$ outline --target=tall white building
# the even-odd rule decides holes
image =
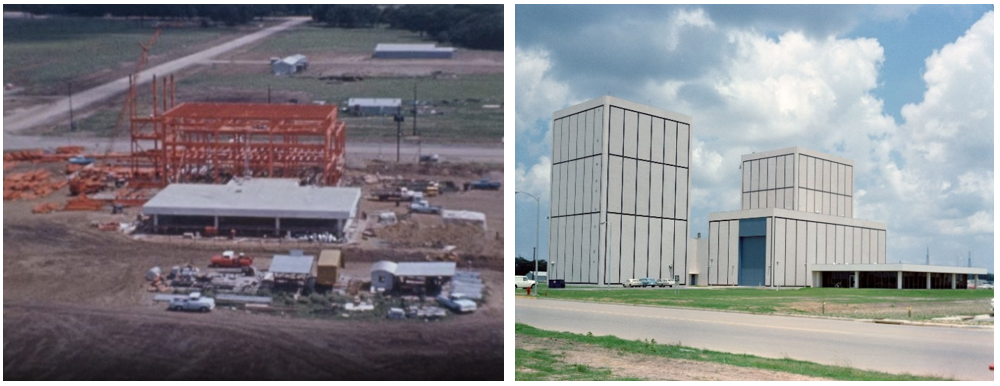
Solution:
[[[631,278],[680,276],[681,285],[687,281],[690,202],[690,177],[691,117],[607,96],[557,111],[553,115],[553,154],[549,242],[550,279],[561,279],[570,284],[619,284]]]

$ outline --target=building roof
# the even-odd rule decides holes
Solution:
[[[795,154],[802,154],[839,163],[851,166],[853,166],[853,160],[838,156],[833,155],[802,147],[794,146],[795,147],[790,147],[746,154],[741,156],[741,162],[751,160],[766,158],[782,155]]]
[[[405,44],[383,43],[378,43],[375,49],[376,52],[454,52],[456,48],[450,47],[438,47],[434,44]]]
[[[330,249],[326,250],[322,250],[320,253],[318,263],[319,266],[330,267],[336,266],[337,267],[343,267],[342,252],[339,250],[335,250]]]
[[[357,188],[298,186],[297,179],[249,179],[241,184],[235,180],[225,185],[197,184],[171,184],[161,191],[143,206],[143,213],[147,215],[212,216],[302,218],[311,219],[332,219],[345,220],[354,217],[361,195],[361,190]]]
[[[372,265],[371,271],[386,271],[398,277],[435,277],[439,276],[448,277],[455,275],[456,262],[403,262],[397,263],[389,261],[378,261]]]
[[[401,99],[397,98],[350,98],[348,101],[348,106],[375,107],[397,107],[401,106]]]
[[[276,274],[310,274],[312,270],[312,265],[315,257],[310,255],[299,256],[285,255],[275,255],[269,267],[269,272]]]
[[[302,62],[306,62],[308,61],[306,56],[301,54],[295,54],[297,55],[292,55],[285,58],[280,61],[290,65],[294,65],[299,63]]]

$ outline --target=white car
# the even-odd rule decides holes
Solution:
[[[515,289],[533,288],[536,284],[534,280],[530,280],[523,276],[515,276]]]
[[[190,311],[207,312],[215,308],[215,302],[213,298],[205,297],[201,296],[200,292],[195,292],[190,294],[187,298],[178,298],[171,300],[168,309],[172,311]]]
[[[632,278],[622,283],[623,287],[629,287],[627,288],[638,287],[643,287],[643,282],[639,279]]]

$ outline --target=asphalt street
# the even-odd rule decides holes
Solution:
[[[837,365],[893,373],[905,373],[951,377],[961,380],[993,380],[993,373],[988,367],[993,361],[993,330],[903,325],[889,325],[864,322],[788,316],[761,315],[671,308],[605,304],[520,298],[515,301],[515,318],[517,322],[548,330],[599,335],[612,335],[625,339],[653,339],[661,343],[678,343],[685,346],[724,352],[749,354],[773,358],[790,358],[831,365]]]

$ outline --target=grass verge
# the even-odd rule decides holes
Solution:
[[[552,353],[546,350],[528,350],[517,348],[515,352],[516,369],[515,374],[515,381],[611,381],[644,380],[639,378],[619,377],[614,375],[610,370],[601,368],[593,368],[586,365],[565,363],[563,355]]]
[[[580,343],[621,352],[667,358],[692,360],[717,363],[735,366],[798,374],[807,376],[847,381],[914,381],[951,380],[946,378],[919,376],[907,374],[891,374],[837,366],[831,366],[790,359],[771,359],[742,354],[734,354],[691,348],[678,345],[663,344],[652,341],[631,341],[611,336],[595,336],[543,330],[522,324],[515,324],[515,334],[539,338],[545,338]],[[520,370],[525,363],[524,368],[543,372],[527,366],[533,361],[530,352],[523,350],[516,350],[515,362]],[[532,373],[525,373],[526,377]],[[516,372],[516,377],[521,376]]]

